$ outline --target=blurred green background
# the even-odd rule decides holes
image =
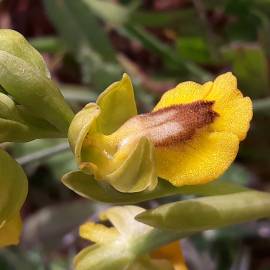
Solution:
[[[254,100],[254,116],[248,137],[241,145],[240,152],[236,161],[223,178],[262,190],[270,191],[270,68],[270,0],[143,0],[139,1],[119,0],[1,0],[0,4],[0,27],[15,29],[24,35],[43,55],[51,72],[53,79],[57,81],[65,97],[76,111],[92,100],[112,82],[120,79],[123,72],[127,72],[133,79],[139,111],[149,111],[164,92],[182,81],[189,80],[204,82],[226,71],[233,71],[239,81],[239,88]],[[71,153],[65,140],[39,140],[24,144],[6,144],[2,145],[14,156],[27,172],[30,186],[28,198],[23,211],[25,226],[21,246],[0,250],[0,270],[62,270],[71,269],[72,258],[86,243],[78,238],[77,226],[90,217],[95,220],[98,212],[106,206],[100,203],[91,202],[80,198],[61,184],[60,179],[62,175],[75,167]],[[239,226],[230,227],[217,231],[208,231],[181,242],[190,270],[270,270],[270,221],[263,220]],[[179,199],[179,196],[146,203],[142,206],[150,207],[165,202]]]

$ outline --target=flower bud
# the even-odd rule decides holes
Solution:
[[[66,134],[73,115],[72,111],[65,101],[60,91],[52,81],[44,61],[41,56],[24,38],[21,34],[12,30],[0,29],[0,84],[2,91],[12,97],[15,102],[17,107],[20,106],[39,124],[34,128],[41,129],[40,134],[42,134],[42,128],[50,129],[52,134],[58,132],[58,136],[63,136]],[[31,137],[44,137],[41,135],[34,135]],[[33,126],[32,123],[27,123],[26,126]],[[8,123],[4,123],[8,129],[9,127]],[[11,125],[12,131],[15,125]],[[12,138],[8,141],[16,140]],[[33,134],[38,131],[35,129]]]

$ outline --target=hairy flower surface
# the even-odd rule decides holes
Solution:
[[[144,211],[144,209],[136,206],[125,206],[123,207],[114,207],[109,209],[100,215],[100,220],[109,220],[114,227],[108,227],[103,225],[90,222],[83,224],[80,228],[80,236],[95,243],[95,244],[86,248],[79,253],[75,259],[75,266],[76,270],[92,269],[129,270],[187,270],[180,246],[178,241],[172,243],[155,250],[151,255],[145,254],[142,256],[137,257],[133,251],[136,250],[136,242],[141,236],[142,238],[151,232],[154,228],[139,222],[134,219],[136,215]],[[108,260],[102,264],[103,259]]]
[[[96,180],[108,183],[120,192],[137,192],[155,188],[159,177],[164,178],[176,186],[202,184],[214,180],[226,170],[236,157],[240,141],[244,139],[248,130],[252,116],[252,103],[249,97],[243,97],[242,93],[237,89],[237,80],[230,72],[219,76],[212,82],[208,82],[202,85],[194,82],[185,82],[166,92],[155,107],[152,112],[138,115],[134,99],[133,88],[129,77],[125,74],[122,80],[111,85],[99,96],[96,103],[90,103],[76,115],[71,124],[69,131],[69,140],[81,170],[89,176],[93,175]]]

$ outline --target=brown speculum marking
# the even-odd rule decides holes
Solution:
[[[139,115],[135,117],[136,121],[142,129],[142,133],[146,136],[153,142],[156,147],[167,146],[173,145],[177,143],[186,141],[192,138],[196,131],[197,130],[206,126],[212,123],[218,115],[212,108],[215,101],[206,101],[200,100],[187,104],[175,105],[158,110],[154,112]]]

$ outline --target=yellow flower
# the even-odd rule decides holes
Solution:
[[[174,242],[160,248],[149,254],[145,254],[137,256],[136,252],[137,246],[143,245],[142,241],[146,239],[155,229],[149,226],[139,222],[134,219],[136,215],[144,211],[144,209],[136,206],[126,206],[122,207],[114,207],[109,209],[99,216],[102,221],[108,220],[112,223],[113,227],[108,227],[104,225],[88,222],[80,226],[79,232],[81,237],[87,240],[94,242],[95,244],[84,249],[75,257],[75,270],[93,269],[100,270],[111,269],[124,270],[187,270],[179,243],[179,241]],[[149,241],[154,241],[150,239]]]
[[[0,247],[2,247],[12,245],[17,245],[19,242],[20,234],[22,227],[22,223],[19,214],[18,214],[10,220],[8,221],[3,221],[1,225],[0,226]]]
[[[204,111],[198,110],[194,112],[195,118],[205,115],[203,120],[205,124],[199,128],[192,129],[194,133],[187,140],[178,140],[175,144],[168,147],[160,147],[156,149],[157,170],[159,176],[168,180],[175,185],[189,185],[206,183],[217,178],[228,168],[235,158],[238,152],[239,142],[245,138],[252,118],[252,103],[249,97],[243,97],[242,93],[237,89],[237,79],[230,73],[226,73],[217,77],[214,82],[209,82],[202,85],[192,82],[187,82],[179,84],[176,88],[165,93],[153,111],[158,111],[163,108],[167,108],[173,105],[188,106],[202,106]],[[189,119],[193,119],[190,115]]]
[[[20,215],[20,210],[26,198],[28,187],[27,178],[22,169],[7,153],[0,149],[0,190],[1,194],[0,199],[0,248],[10,245],[14,245],[18,244],[22,226]]]
[[[185,82],[166,92],[155,107],[153,112],[137,115],[132,85],[128,76],[124,75],[121,81],[114,83],[101,94],[96,103],[89,104],[74,117],[69,130],[69,140],[79,165],[82,172],[104,183],[108,183],[120,192],[136,192],[155,188],[158,177],[164,178],[176,186],[202,184],[213,180],[220,176],[230,165],[237,155],[239,144],[245,137],[249,127],[252,116],[252,103],[249,97],[244,97],[237,88],[237,80],[230,72],[219,76],[212,82],[208,82],[202,85],[194,82]],[[72,173],[64,178],[73,178]]]
[[[187,266],[186,266],[182,251],[178,240],[167,245],[160,248],[152,253],[151,256],[153,258],[160,259],[164,259],[169,261],[173,264],[174,270],[187,270]]]

